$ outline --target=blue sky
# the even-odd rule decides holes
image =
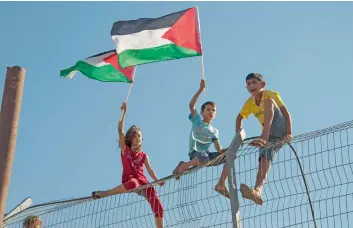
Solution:
[[[114,48],[109,32],[114,21],[134,19],[142,17],[157,17],[193,6],[199,6],[207,86],[206,95],[200,97],[197,108],[208,99],[217,102],[217,116],[213,124],[220,132],[220,142],[226,148],[234,136],[236,115],[249,95],[245,87],[245,75],[254,71],[262,73],[267,81],[267,87],[280,93],[293,118],[293,134],[296,135],[351,120],[353,109],[351,105],[353,76],[353,3],[329,3],[225,2],[221,3],[191,2],[156,2],[48,3],[1,2],[0,7],[0,27],[3,33],[0,37],[0,82],[4,81],[7,66],[20,65],[27,69],[19,131],[6,212],[30,195],[36,204],[54,200],[87,196],[94,190],[110,188],[121,183],[121,163],[116,141],[117,135],[117,123],[120,116],[120,107],[126,96],[129,84],[119,83],[106,83],[90,80],[78,73],[72,81],[59,78],[59,71],[74,64],[78,60]],[[150,157],[153,167],[159,177],[170,175],[178,161],[188,159],[188,137],[190,129],[188,103],[199,86],[201,75],[200,57],[144,65],[137,68],[136,81],[131,92],[125,126],[135,124],[141,127],[144,137],[143,149]],[[248,136],[259,135],[261,127],[253,116],[243,123]]]

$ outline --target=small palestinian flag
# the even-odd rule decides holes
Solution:
[[[87,58],[83,60],[78,61],[75,65],[69,68],[60,71],[61,77],[65,77],[71,79],[79,70],[83,74],[89,78],[100,81],[105,82],[121,82],[132,83],[134,75],[135,67],[122,68],[119,64],[118,56],[115,50],[109,50],[111,51],[104,52]]]
[[[112,39],[115,45],[119,57],[119,61],[122,67],[127,67],[159,61],[171,60],[202,55],[202,51],[200,39],[199,26],[197,12],[196,8],[190,8],[185,10],[167,15],[159,18],[143,18],[135,20],[125,21],[119,21],[114,23],[111,32]]]

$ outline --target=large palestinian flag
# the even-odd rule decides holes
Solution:
[[[114,23],[111,31],[111,35],[119,57],[119,61],[122,67],[127,67],[159,61],[170,60],[203,55],[200,40],[198,16],[196,8],[191,8],[178,12],[174,13],[158,18],[143,18],[135,20],[125,21],[119,21]]]
[[[83,60],[78,61],[75,65],[69,68],[60,71],[61,77],[65,77],[71,79],[79,70],[83,74],[89,78],[100,81],[105,82],[121,82],[132,83],[134,75],[135,67],[122,68],[119,63],[117,54],[115,50],[109,50],[111,51],[104,52],[87,58]]]

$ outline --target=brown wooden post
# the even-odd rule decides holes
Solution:
[[[3,94],[2,101],[0,121],[0,227],[2,227],[3,219],[5,211],[6,203],[10,181],[11,172],[14,155],[15,148],[16,144],[17,132],[20,114],[25,76],[25,69],[18,66],[8,67],[7,70]]]

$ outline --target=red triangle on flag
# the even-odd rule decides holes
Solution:
[[[119,71],[130,80],[133,81],[133,77],[134,71],[135,66],[128,67],[126,68],[122,68],[119,63],[119,61],[117,53],[116,52],[111,55],[110,55],[103,59],[104,62],[108,63],[118,70]]]
[[[198,53],[202,53],[198,23],[197,15],[195,7],[187,10],[162,37],[171,41],[177,45],[185,48],[192,49],[198,52]]]

